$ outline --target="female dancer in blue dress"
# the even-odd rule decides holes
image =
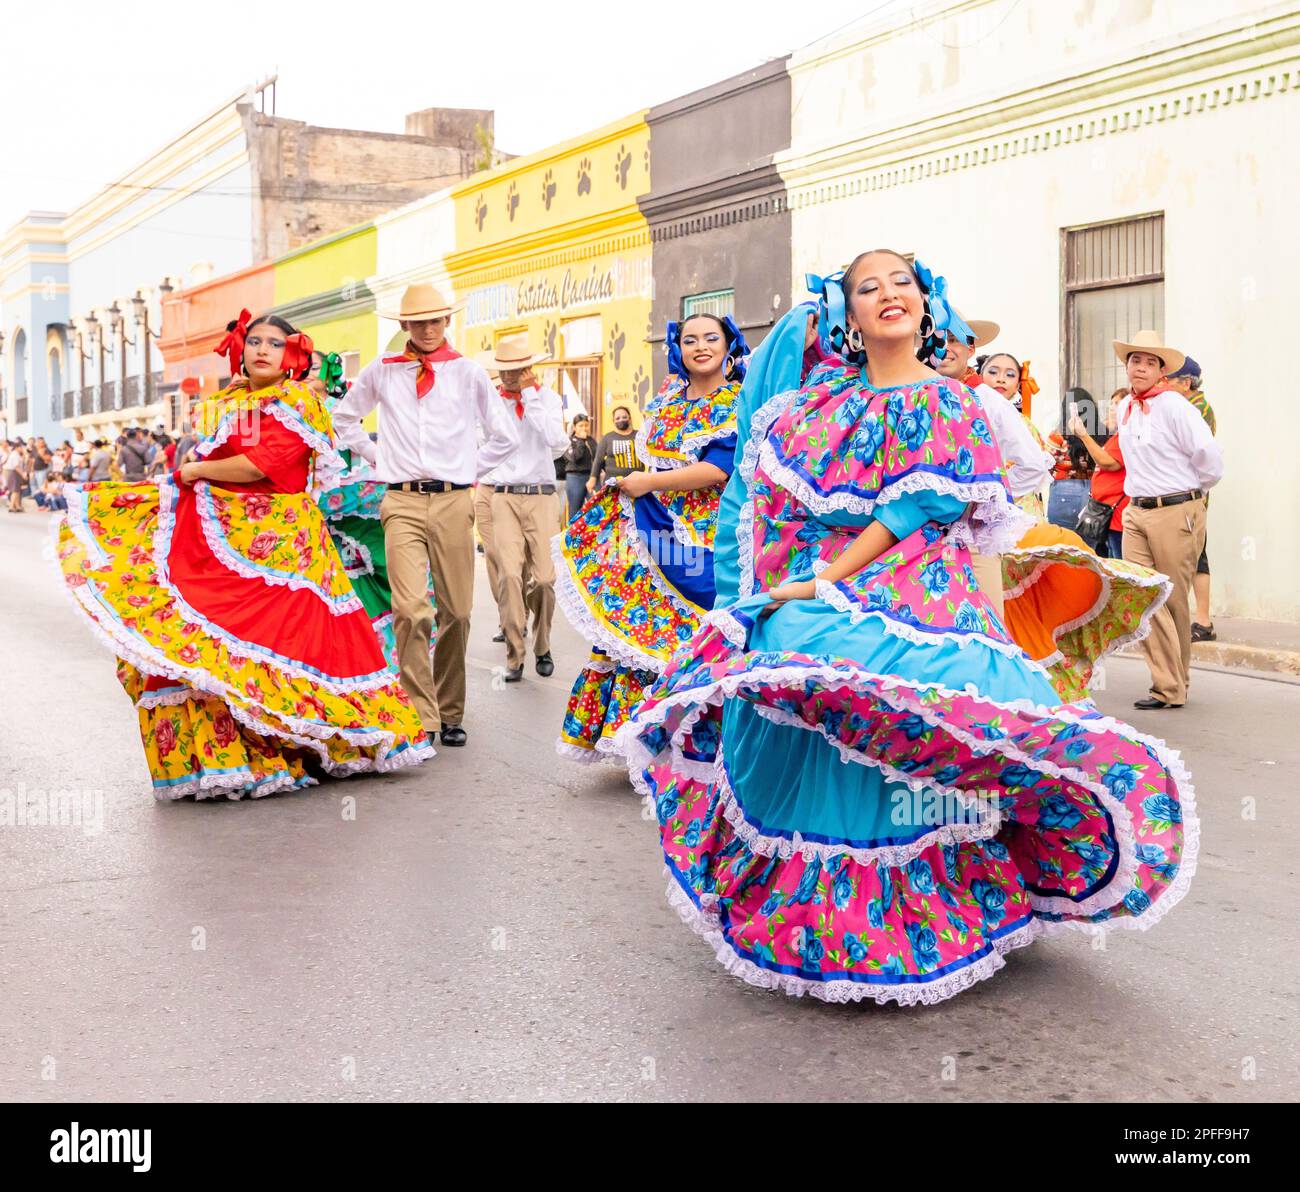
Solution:
[[[556,750],[573,761],[618,760],[613,751],[615,734],[675,649],[694,633],[703,614],[714,605],[713,550],[719,498],[731,469],[735,450],[735,402],[743,378],[748,347],[733,320],[712,315],[695,315],[667,327],[669,376],[647,410],[634,447],[642,467],[594,496],[556,539],[557,600],[575,627],[594,644],[590,659],[575,681]]]
[[[1147,928],[1184,895],[1192,877],[1198,836],[1190,781],[1175,752],[1083,702],[1062,705],[1046,673],[1010,639],[974,580],[969,548],[993,554],[1017,541],[1027,517],[1011,503],[997,446],[972,393],[929,367],[956,317],[946,304],[944,281],[890,251],[862,253],[843,275],[815,280],[824,359],[800,382],[806,310],[793,311],[758,352],[740,404],[738,468],[724,502],[718,541],[738,538],[735,560],[719,558],[719,591],[734,579],[737,595],[707,616],[618,734],[634,781],[658,812],[671,900],[729,971],[754,984],[834,1001],[938,1002],[997,972],[1006,952],[1054,929]],[[693,727],[721,705],[720,742],[711,763],[693,753]]]

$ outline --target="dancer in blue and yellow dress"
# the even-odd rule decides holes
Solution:
[[[929,368],[954,320],[943,279],[889,250],[862,253],[843,274],[813,280],[825,358],[803,377],[807,310],[791,311],[757,352],[739,406],[737,466],[723,504],[718,541],[739,540],[734,558],[719,557],[719,583],[736,586],[671,660],[617,735],[633,782],[656,810],[671,902],[730,972],[755,985],[832,1001],[938,1003],[998,971],[1005,953],[1055,929],[1148,928],[1184,896],[1193,874],[1198,838],[1191,782],[1175,752],[1084,702],[1062,703],[1045,671],[1013,641],[975,579],[970,549],[996,554],[1018,541],[1030,518],[1011,502],[996,441],[971,390]],[[695,726],[721,713],[711,759],[700,751]]]
[[[556,749],[564,757],[589,762],[614,753],[613,738],[649,683],[662,671],[674,649],[693,635],[703,614],[714,604],[713,545],[720,493],[732,469],[735,447],[735,405],[749,352],[743,336],[730,317],[697,315],[667,325],[669,377],[646,411],[634,446],[643,469],[623,477],[594,495],[555,540],[558,603],[576,628],[593,643],[592,655],[575,682]]]

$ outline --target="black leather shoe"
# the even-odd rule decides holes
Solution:
[[[1198,622],[1193,621],[1191,629],[1191,637],[1194,642],[1205,642],[1217,640],[1217,635],[1212,623],[1208,625],[1204,625]]]
[[[491,640],[495,643],[503,643],[506,641],[503,629],[499,629],[498,631]]]
[[[442,725],[440,731],[440,740],[443,745],[452,746],[464,746],[467,741],[467,734],[463,727],[458,725]]]
[[[506,668],[504,675],[504,681],[508,683],[520,682],[523,676],[524,668],[522,664],[514,669]]]
[[[536,656],[536,670],[538,674],[544,677],[550,676],[554,671],[554,664],[550,652]]]
[[[1161,700],[1153,696],[1149,696],[1144,698],[1134,701],[1134,707],[1141,710],[1157,710],[1169,708],[1180,708],[1184,705],[1174,705]]]

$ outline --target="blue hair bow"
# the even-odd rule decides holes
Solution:
[[[751,352],[743,334],[731,316],[722,316],[721,320],[727,344],[727,352],[732,361],[731,368],[727,375],[727,380],[743,380],[746,369],[746,359]],[[667,324],[665,338],[670,373],[689,381],[690,375],[685,366],[681,350],[681,323],[671,319]]]
[[[944,344],[947,333],[972,344],[976,334],[954,309],[949,298],[947,279],[942,276],[936,277],[919,259],[914,261],[914,268],[922,287],[926,290],[931,314],[934,321],[935,331],[939,344],[935,352],[936,357],[942,358],[946,351]]]
[[[844,269],[823,277],[813,273],[806,274],[805,281],[808,291],[818,297],[818,330],[819,342],[823,353],[840,353],[844,348],[848,332],[845,299],[843,287]]]

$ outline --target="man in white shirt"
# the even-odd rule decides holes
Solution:
[[[333,413],[336,432],[343,445],[361,455],[388,486],[381,508],[397,650],[403,683],[430,737],[438,729],[443,745],[464,745],[465,658],[473,596],[474,562],[472,488],[479,477],[504,460],[512,448],[501,399],[482,368],[452,349],[445,336],[454,307],[430,284],[408,286],[396,317],[409,337],[402,355],[382,357],[364,368]],[[436,605],[437,636],[432,667],[429,657],[433,615],[427,595],[431,575]],[[377,446],[361,426],[362,417],[379,407]]]
[[[1125,493],[1131,499],[1123,514],[1123,558],[1164,573],[1174,585],[1170,598],[1152,617],[1150,633],[1141,645],[1153,678],[1149,696],[1134,702],[1144,711],[1184,705],[1190,678],[1191,624],[1189,598],[1194,572],[1206,538],[1206,492],[1223,477],[1223,457],[1205,420],[1180,392],[1164,384],[1165,376],[1183,366],[1185,354],[1164,344],[1159,333],[1141,329],[1130,342],[1112,341],[1118,358],[1125,363],[1131,389],[1117,407],[1118,435],[1126,469]]]
[[[549,545],[559,516],[555,462],[570,446],[564,426],[562,398],[539,384],[532,370],[547,355],[530,353],[526,333],[504,337],[496,346],[491,366],[500,374],[500,404],[511,442],[511,453],[483,481],[492,485],[491,534],[499,577],[501,625],[507,648],[506,682],[519,682],[523,676],[528,613],[533,612],[533,650],[537,673],[545,678],[554,672],[549,640],[555,605],[555,573]]]
[[[973,334],[965,337],[947,333],[945,356],[934,365],[941,375],[964,382],[976,394],[1003,459],[1008,483],[1013,499],[1041,491],[1052,471],[1052,456],[1037,446],[1023,417],[1008,400],[981,380],[971,367],[971,359],[975,351],[991,342],[1000,332],[999,324],[990,321],[974,320],[966,324]],[[1001,617],[1003,612],[1003,593],[1000,556],[980,555],[972,552],[972,567],[980,587]]]

